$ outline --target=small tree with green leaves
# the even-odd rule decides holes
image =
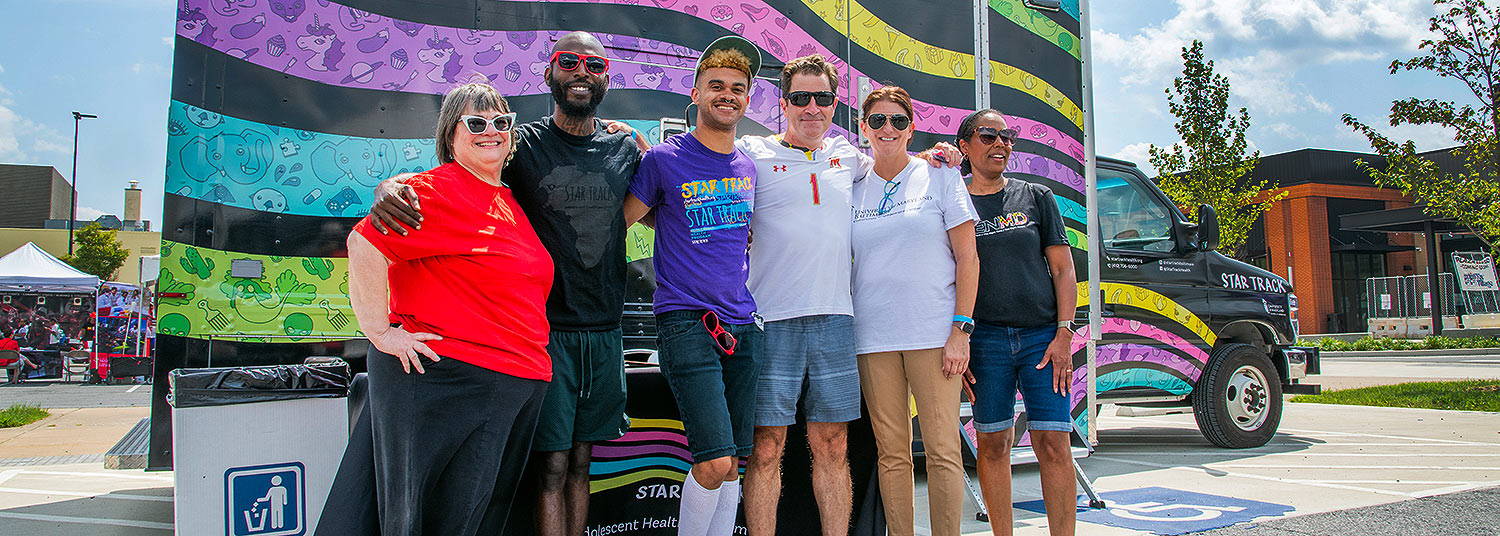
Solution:
[[[1229,110],[1230,85],[1226,76],[1214,73],[1214,61],[1205,59],[1202,41],[1194,40],[1191,46],[1182,48],[1184,64],[1183,75],[1175,79],[1172,88],[1166,90],[1169,111],[1178,119],[1174,126],[1183,142],[1167,147],[1150,146],[1150,164],[1159,172],[1158,185],[1174,203],[1189,210],[1188,218],[1196,220],[1195,206],[1206,203],[1214,208],[1220,222],[1220,247],[1227,255],[1240,256],[1255,220],[1276,201],[1285,196],[1285,192],[1267,192],[1276,186],[1269,181],[1250,181],[1249,176],[1255,165],[1260,152],[1249,152],[1245,134],[1250,125],[1248,110],[1242,107],[1236,113]]]
[[[1389,125],[1439,125],[1452,132],[1454,141],[1461,145],[1450,152],[1463,163],[1463,170],[1440,170],[1434,162],[1419,155],[1413,140],[1397,143],[1349,114],[1343,115],[1343,122],[1364,136],[1386,161],[1384,167],[1360,160],[1358,165],[1370,175],[1379,187],[1399,189],[1419,204],[1425,204],[1428,215],[1456,220],[1495,251],[1500,245],[1500,127],[1500,20],[1483,0],[1434,0],[1438,13],[1429,20],[1433,37],[1421,41],[1418,48],[1424,53],[1406,61],[1394,60],[1388,69],[1392,75],[1402,71],[1424,70],[1463,83],[1477,102],[1462,104],[1449,100],[1409,98],[1392,102]]]
[[[116,231],[105,229],[95,221],[75,233],[75,254],[62,257],[62,260],[80,271],[97,276],[104,280],[109,280],[124,263],[130,253],[116,237]]]

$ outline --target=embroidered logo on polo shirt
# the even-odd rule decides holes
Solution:
[[[840,162],[840,158],[833,158],[829,160],[830,168],[838,167],[842,167]]]
[[[776,165],[774,166],[773,167],[773,172],[784,172],[788,169],[786,165]]]

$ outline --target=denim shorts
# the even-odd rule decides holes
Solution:
[[[689,450],[695,463],[727,456],[748,456],[752,453],[755,404],[759,372],[757,361],[763,345],[764,331],[754,323],[736,325],[721,321],[722,327],[737,339],[733,355],[723,352],[703,324],[704,310],[679,310],[657,314],[660,366],[679,410],[687,437]]]
[[[853,421],[861,416],[861,396],[857,357],[855,352],[853,318],[848,315],[810,315],[765,323],[765,349],[759,360],[761,371],[757,397],[756,426],[789,426],[795,423],[800,402],[806,421],[832,423]]]
[[[976,380],[972,387],[976,400],[972,407],[976,431],[988,433],[1006,431],[1015,425],[1015,395],[1019,387],[1025,405],[1029,429],[1034,430],[1069,432],[1073,429],[1069,396],[1053,391],[1053,366],[1050,362],[1044,369],[1035,369],[1058,332],[1055,327],[1018,328],[998,327],[979,324],[972,335],[970,369]]]

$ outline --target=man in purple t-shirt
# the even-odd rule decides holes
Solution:
[[[713,42],[699,59],[691,97],[697,108],[697,129],[672,137],[646,152],[631,182],[624,209],[627,226],[654,210],[656,290],[653,303],[658,325],[661,369],[678,404],[693,461],[692,469],[682,488],[677,534],[685,536],[728,535],[733,531],[739,498],[738,461],[751,453],[759,356],[763,335],[752,296],[747,288],[749,223],[754,203],[755,165],[749,156],[735,148],[735,127],[748,105],[752,75],[760,69],[759,49],[739,36],[726,36]]]

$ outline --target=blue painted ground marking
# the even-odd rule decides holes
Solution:
[[[1224,527],[1266,516],[1281,516],[1295,510],[1290,506],[1244,499],[1177,490],[1159,487],[1149,487],[1136,489],[1101,493],[1109,508],[1098,510],[1080,506],[1077,521],[1152,532],[1159,535],[1169,536]],[[1015,507],[1040,513],[1046,511],[1041,500],[1016,503]]]

